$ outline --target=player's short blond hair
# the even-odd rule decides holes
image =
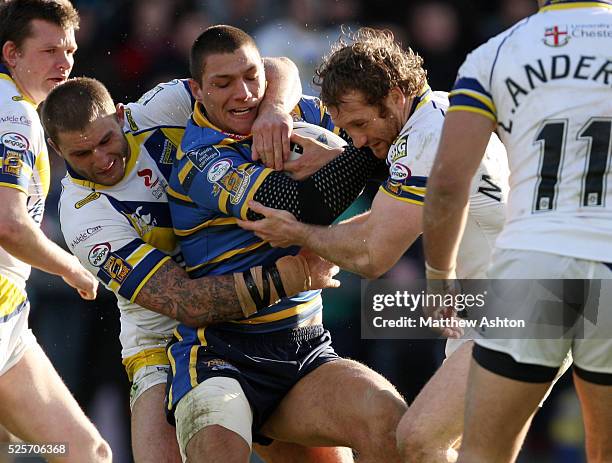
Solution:
[[[59,133],[66,132],[83,131],[90,123],[101,117],[116,113],[114,102],[106,87],[99,80],[83,77],[77,77],[57,86],[49,93],[43,105],[41,119],[48,136],[57,144]]]
[[[361,28],[353,33],[344,31],[342,36],[332,47],[331,51],[317,69],[313,80],[316,85],[321,87],[321,99],[326,106],[338,107],[343,101],[344,96],[351,91],[360,91],[368,104],[378,106],[384,110],[383,102],[391,89],[398,87],[409,98],[416,96],[426,83],[426,72],[423,66],[423,59],[410,48],[404,48],[395,40],[392,31],[367,28]]]

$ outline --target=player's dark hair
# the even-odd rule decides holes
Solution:
[[[245,45],[249,45],[257,49],[254,39],[241,29],[227,25],[216,25],[210,27],[203,31],[197,39],[193,43],[190,54],[190,72],[193,79],[200,83],[204,70],[206,58],[212,54],[219,54],[232,53]]]
[[[69,79],[69,80],[62,84],[55,87],[49,94],[43,103],[41,118],[44,128],[51,140],[58,144],[58,135],[62,132],[68,132],[83,131],[88,125],[99,117],[108,115],[116,112],[112,98],[105,86],[96,79],[81,77]]]
[[[71,28],[75,30],[79,28],[79,16],[76,10],[68,0],[9,0],[0,3],[0,48],[7,42],[12,40],[19,49],[23,43],[32,33],[31,26],[31,22],[36,19],[47,21],[64,29]]]
[[[317,68],[313,82],[321,88],[321,100],[328,106],[338,107],[348,92],[360,91],[368,104],[378,106],[383,114],[385,109],[383,102],[391,90],[398,86],[407,98],[415,97],[426,83],[426,72],[423,67],[423,59],[409,48],[403,49],[399,43],[395,41],[391,31],[362,28],[355,33],[347,32],[334,44],[330,53]]]

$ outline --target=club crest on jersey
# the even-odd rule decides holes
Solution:
[[[123,283],[125,279],[129,274],[132,270],[132,266],[126,262],[122,259],[114,255],[110,255],[103,267],[103,269],[111,278],[119,283]]]
[[[550,47],[561,47],[565,45],[569,42],[570,37],[567,26],[562,28],[556,25],[549,28],[545,28],[545,31],[543,41],[544,44]]]
[[[95,267],[101,267],[106,261],[110,255],[111,247],[109,243],[100,243],[93,246],[90,251],[88,255],[88,260],[91,265]]]
[[[393,144],[390,149],[389,157],[392,164],[399,159],[407,156],[407,145],[408,135],[406,135],[398,138]]]
[[[144,206],[139,206],[134,212],[130,214],[124,213],[142,238],[157,226],[157,219],[152,216],[151,212],[146,210]]]

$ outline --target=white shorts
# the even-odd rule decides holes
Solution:
[[[572,352],[574,364],[578,367],[589,372],[612,374],[612,282],[603,284],[599,299],[596,324],[585,322],[584,335],[579,338],[557,339],[475,339],[476,343],[484,347],[511,355],[517,362],[558,368],[564,363],[568,352]],[[535,251],[495,249],[489,273],[490,278],[513,279],[612,279],[612,271],[605,265],[599,262]],[[517,314],[520,318],[521,306],[517,306]]]
[[[204,428],[211,425],[218,425],[238,434],[252,447],[252,432],[253,414],[249,403],[238,381],[228,377],[214,377],[204,381],[188,392],[176,405],[175,412],[177,438],[182,458],[186,462],[186,446],[194,435]]]
[[[162,364],[158,365],[149,365],[139,368],[134,375],[130,392],[130,410],[133,410],[135,402],[145,391],[159,384],[166,384],[168,373],[170,368],[168,364]]]
[[[29,303],[26,302],[25,308],[19,313],[13,316],[6,321],[0,323],[0,376],[4,374],[20,360],[27,349],[33,345],[37,344],[36,338],[32,332],[28,327]]]

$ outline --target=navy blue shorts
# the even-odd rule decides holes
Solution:
[[[208,379],[221,376],[234,378],[239,382],[253,410],[253,441],[262,444],[269,444],[272,440],[258,433],[260,428],[270,416],[290,389],[307,374],[325,363],[339,359],[332,346],[330,334],[321,324],[264,334],[247,334],[216,330],[213,326],[200,331],[195,370],[197,385]],[[180,372],[194,371],[189,364],[194,361],[191,353],[192,343],[175,338],[167,345],[172,366],[168,380],[170,406],[166,407],[169,423],[174,424],[172,409],[178,402],[192,387],[191,378],[180,378],[186,374]]]

